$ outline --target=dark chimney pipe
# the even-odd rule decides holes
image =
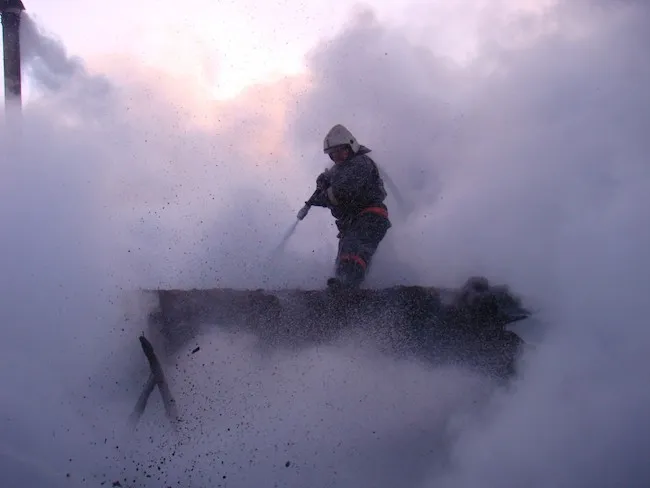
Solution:
[[[21,14],[25,9],[21,0],[0,0],[0,11],[3,34],[4,83],[5,91],[5,105],[16,102],[20,105],[22,103],[21,82],[20,32],[20,24]]]

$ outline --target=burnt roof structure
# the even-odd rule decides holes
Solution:
[[[523,307],[520,299],[503,286],[491,286],[485,278],[473,278],[457,290],[415,286],[399,286],[382,289],[363,289],[337,294],[323,290],[242,290],[221,288],[180,290],[176,289],[145,290],[146,294],[153,296],[155,305],[148,317],[150,331],[156,338],[156,348],[163,357],[170,359],[203,332],[215,327],[252,334],[261,348],[304,348],[331,342],[348,334],[368,336],[388,354],[415,357],[433,364],[457,364],[492,376],[506,378],[512,375],[523,341],[518,335],[507,329],[507,325],[527,318],[531,313]]]

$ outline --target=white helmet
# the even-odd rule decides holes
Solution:
[[[324,153],[328,153],[340,146],[345,145],[349,145],[351,148],[353,153],[357,153],[360,147],[360,146],[356,139],[348,129],[340,124],[338,124],[330,129],[324,140],[324,144],[323,149]]]

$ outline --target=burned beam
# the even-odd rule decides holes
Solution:
[[[174,426],[180,418],[177,410],[176,403],[172,395],[167,382],[161,365],[151,343],[144,336],[140,336],[139,339],[141,346],[150,366],[151,373],[131,415],[130,420],[131,424],[135,426],[143,413],[150,395],[156,386],[159,388],[166,414]]]
[[[3,34],[4,87],[5,91],[5,106],[8,107],[11,103],[22,104],[21,60],[20,37],[20,27],[21,15],[25,8],[21,0],[0,0],[0,11]]]
[[[156,381],[155,377],[153,373],[151,373],[140,395],[132,413],[130,417],[130,422],[133,427],[135,427],[145,410],[148,400],[156,385]]]
[[[337,295],[321,290],[160,289],[143,291],[156,297],[157,305],[149,316],[150,331],[161,339],[159,346],[164,358],[172,358],[198,335],[210,328],[242,332],[256,336],[260,348],[303,348],[330,342],[348,333],[366,335],[378,339],[387,354],[416,356],[436,364],[463,363],[501,377],[511,375],[523,339],[505,327],[530,315],[519,299],[504,286],[492,286],[484,279],[469,279],[463,287],[454,290],[415,286],[399,286],[382,289],[363,289]]]

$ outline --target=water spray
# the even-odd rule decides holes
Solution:
[[[280,254],[284,249],[286,243],[294,233],[297,227],[298,223],[304,219],[307,215],[311,207],[309,200],[305,204],[299,211],[294,222],[285,233],[281,241],[271,254],[270,259],[271,261]],[[316,190],[312,196],[313,197],[319,190]]]
[[[283,250],[286,244],[286,243],[295,231],[300,220],[296,220],[291,226],[285,233],[281,241],[271,254],[271,259],[277,257]]]
[[[406,207],[405,202],[399,191],[397,187],[393,181],[383,169],[377,164],[377,167],[381,177],[386,183],[395,199],[399,207],[406,213],[407,208]]]

